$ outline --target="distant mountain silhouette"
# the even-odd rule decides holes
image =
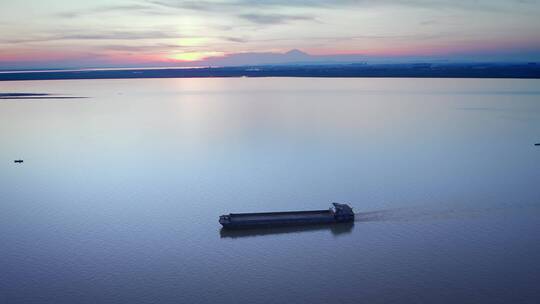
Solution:
[[[297,49],[293,49],[283,54],[286,56],[293,57],[303,58],[311,56],[310,55]]]

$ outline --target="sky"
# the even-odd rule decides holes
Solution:
[[[540,61],[540,0],[431,0],[336,0],[330,1],[310,0],[204,0],[200,1],[164,0],[0,0],[0,69],[31,68],[130,67],[232,65],[302,61],[310,62],[329,61],[354,61],[373,62],[419,60],[466,61]]]

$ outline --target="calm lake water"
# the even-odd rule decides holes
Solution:
[[[169,79],[0,82],[0,93],[47,93],[89,97],[82,99],[0,99],[0,303],[434,303],[540,303],[540,147],[533,146],[540,141],[540,80],[442,79],[380,79],[238,78],[234,79]],[[333,201],[350,203],[359,214],[353,226],[226,233],[220,230],[217,217],[224,213],[324,209]]]

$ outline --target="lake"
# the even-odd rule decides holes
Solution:
[[[299,78],[212,78],[194,79],[73,80],[0,82],[0,93],[43,93],[86,98],[0,99],[0,303],[451,303],[539,303],[540,295],[540,147],[533,145],[540,142],[540,80],[363,78],[349,79]],[[233,233],[219,230],[218,216],[225,213],[325,209],[333,202],[348,202],[358,214],[355,225],[263,230]]]

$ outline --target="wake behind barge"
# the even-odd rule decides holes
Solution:
[[[256,228],[263,227],[291,226],[302,225],[325,224],[354,222],[354,214],[351,207],[346,204],[333,203],[333,207],[326,210],[304,211],[280,212],[254,213],[234,213],[220,216],[219,222],[224,228],[229,229]]]

